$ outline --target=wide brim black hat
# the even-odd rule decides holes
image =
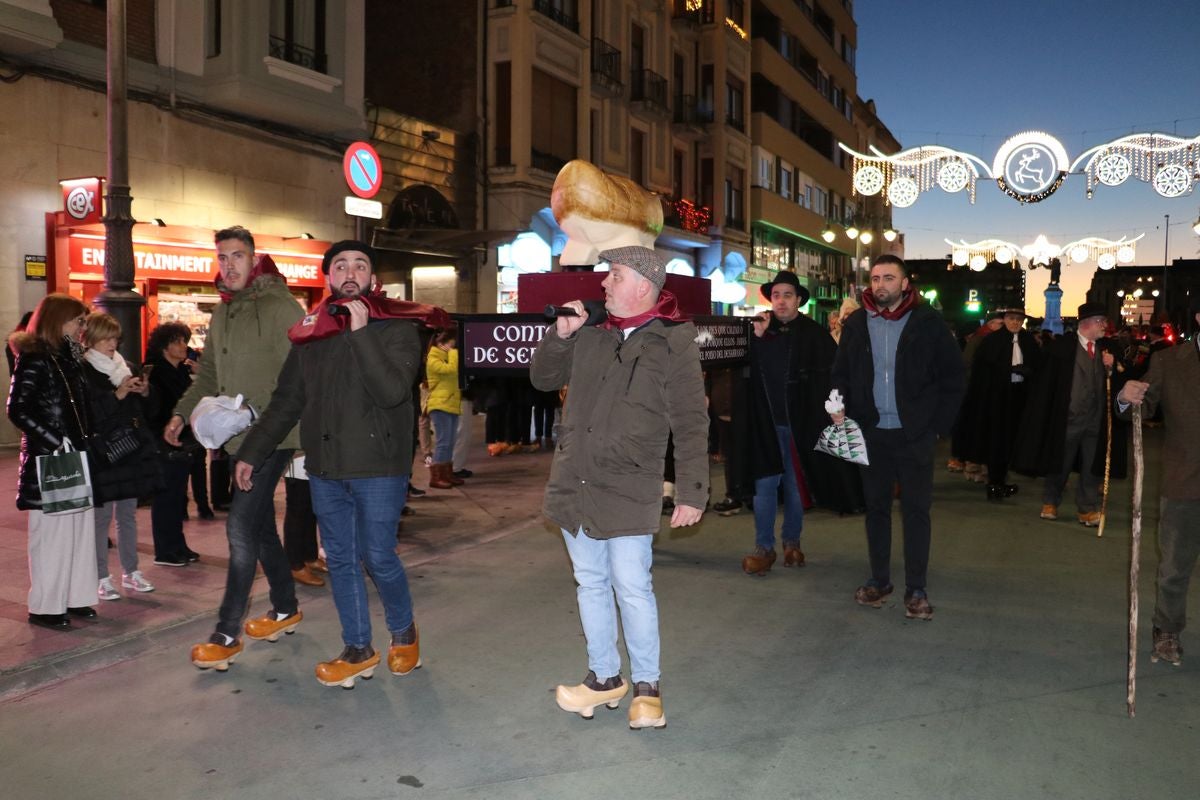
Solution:
[[[1077,316],[1077,320],[1081,320],[1096,317],[1108,317],[1108,312],[1106,306],[1101,303],[1088,301],[1078,307]]]
[[[770,300],[771,292],[774,286],[781,284],[791,286],[795,289],[800,301],[801,306],[805,305],[810,299],[810,293],[800,282],[798,277],[795,273],[788,271],[779,271],[771,281],[760,286],[760,292],[765,299]]]

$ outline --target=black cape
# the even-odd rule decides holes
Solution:
[[[987,464],[1009,460],[1013,440],[1017,437],[1016,425],[1021,410],[1012,407],[1025,401],[1027,390],[1039,372],[1042,361],[1042,351],[1033,335],[1022,329],[1017,334],[1023,362],[1020,368],[1012,368],[1012,335],[1004,327],[984,337],[975,352],[966,396],[959,418],[958,434],[962,456],[965,460],[981,464]],[[1025,386],[1011,382],[1014,370],[1025,377]]]

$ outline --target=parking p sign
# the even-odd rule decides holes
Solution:
[[[344,176],[352,193],[361,198],[371,198],[379,191],[382,180],[382,167],[378,154],[370,144],[360,141],[352,144],[347,148],[343,160]]]

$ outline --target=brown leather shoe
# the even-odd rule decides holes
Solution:
[[[455,485],[449,480],[448,475],[451,465],[448,463],[435,463],[429,466],[430,476],[429,487],[439,489],[453,489]]]
[[[767,549],[760,547],[756,547],[754,552],[745,556],[742,562],[742,569],[748,574],[762,576],[771,569],[776,560],[776,553],[774,549]]]
[[[262,616],[248,620],[244,625],[244,632],[251,639],[273,642],[277,641],[280,634],[292,634],[303,617],[302,613],[298,610],[292,615],[279,619],[277,613],[273,610]]]
[[[353,689],[356,678],[360,677],[366,680],[373,677],[375,667],[379,665],[381,656],[369,646],[362,648],[355,648],[347,646],[335,660],[317,663],[315,673],[318,681],[325,686],[340,686],[346,689]]]
[[[294,580],[298,583],[309,586],[318,587],[323,587],[325,584],[325,580],[313,571],[309,566],[306,565],[300,568],[292,570],[291,574]]]
[[[784,544],[784,568],[797,567],[803,567],[806,563],[804,554],[798,545],[794,545]]]
[[[312,571],[316,573],[328,573],[329,571],[325,557],[319,557],[315,560],[306,562],[306,566]]]
[[[388,652],[388,669],[393,675],[402,676],[406,675],[422,665],[419,652],[419,630],[414,621],[413,626],[413,642],[409,644],[397,643],[394,636]]]
[[[1080,512],[1077,516],[1078,522],[1086,527],[1096,527],[1100,525],[1101,515],[1099,511],[1091,511],[1089,512]]]
[[[1039,515],[1041,519],[1050,520],[1057,520],[1058,516],[1057,511],[1057,506],[1050,504],[1044,504]]]
[[[894,591],[894,586],[890,583],[882,588],[869,583],[862,586],[857,589],[854,596],[855,600],[858,604],[875,608],[881,608],[883,604],[884,599]]]
[[[1174,666],[1181,666],[1183,652],[1178,633],[1166,633],[1157,628],[1152,628],[1152,635],[1153,645],[1151,655],[1151,662],[1155,663],[1161,659]]]
[[[207,669],[212,668],[222,672],[227,670],[229,666],[244,649],[243,643],[239,640],[234,640],[232,644],[226,645],[224,636],[215,633],[209,642],[195,645],[191,651],[191,662],[200,669]]]
[[[618,675],[599,682],[593,671],[589,671],[583,682],[575,686],[560,685],[556,687],[556,702],[562,710],[578,714],[585,719],[592,719],[597,706],[604,705],[613,709],[617,708],[621,699],[628,693],[629,687]]]

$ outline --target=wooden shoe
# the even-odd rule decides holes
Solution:
[[[1039,515],[1041,519],[1050,520],[1057,520],[1058,517],[1057,512],[1057,506],[1050,504],[1044,504]]]
[[[881,608],[885,599],[894,592],[894,587],[890,583],[882,587],[877,586],[872,583],[869,583],[862,586],[857,589],[854,596],[855,600],[858,604],[875,608]]]
[[[1151,662],[1156,663],[1161,659],[1174,666],[1180,666],[1181,664],[1183,650],[1180,643],[1180,636],[1176,633],[1168,633],[1156,628],[1152,628],[1152,643]]]
[[[292,615],[281,618],[279,614],[273,610],[264,616],[248,620],[244,626],[244,632],[251,639],[273,642],[277,641],[280,634],[292,634],[303,617],[302,613],[298,610]]]
[[[395,636],[389,649],[387,663],[389,671],[394,675],[403,676],[422,666],[419,651],[419,631],[414,621],[413,626],[414,641],[410,644],[398,643]]]
[[[1100,525],[1101,515],[1099,511],[1092,511],[1090,512],[1080,512],[1077,516],[1078,522],[1086,527],[1096,527]]]
[[[635,687],[635,695],[630,707],[628,716],[630,728],[635,730],[647,728],[665,728],[666,721],[661,698],[656,683],[639,682]]]
[[[295,582],[308,586],[321,587],[325,586],[325,580],[306,565],[300,568],[292,570],[291,574]]]
[[[805,556],[798,546],[794,545],[784,545],[784,568],[799,567],[804,567],[806,562]]]
[[[765,549],[761,547],[756,547],[754,552],[745,556],[742,562],[742,568],[746,574],[753,575],[764,576],[771,568],[776,560],[776,553],[774,549]]]
[[[360,677],[367,681],[373,677],[375,667],[379,665],[381,656],[369,646],[365,648],[356,648],[347,646],[336,659],[318,664],[315,671],[318,682],[325,686],[340,686],[346,689],[354,689],[355,679]]]
[[[207,669],[212,668],[222,672],[227,670],[229,666],[243,650],[244,646],[240,640],[233,640],[231,644],[226,644],[226,637],[215,632],[208,642],[193,646],[191,653],[191,662],[200,669]]]
[[[612,709],[617,708],[621,699],[628,693],[629,686],[618,675],[599,683],[593,671],[589,671],[583,682],[576,686],[560,685],[556,687],[556,702],[562,710],[578,714],[585,719],[592,719],[597,706],[604,705]]]

